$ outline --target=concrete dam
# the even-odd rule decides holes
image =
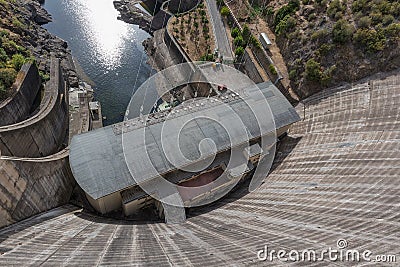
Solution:
[[[304,266],[376,266],[377,256],[391,257],[393,263],[400,260],[400,207],[399,202],[400,178],[400,71],[375,75],[355,83],[325,89],[299,102],[291,96],[287,88],[265,81],[254,60],[247,51],[242,71],[258,86],[263,84],[265,91],[275,101],[276,118],[284,118],[283,114],[290,114],[288,122],[281,125],[281,132],[274,137],[276,148],[273,164],[264,181],[255,191],[248,191],[250,181],[246,180],[222,198],[210,204],[192,208],[183,208],[186,221],[169,224],[157,217],[136,218],[130,214],[130,196],[141,195],[132,201],[138,201],[144,206],[152,195],[136,190],[141,185],[130,183],[120,188],[117,179],[130,179],[128,166],[117,165],[125,155],[113,146],[106,146],[99,141],[93,147],[93,139],[120,142],[119,136],[130,127],[135,130],[143,128],[149,118],[153,119],[153,127],[159,130],[160,113],[143,115],[93,131],[102,121],[101,113],[97,113],[97,123],[93,122],[95,107],[91,93],[70,85],[59,58],[51,57],[50,78],[43,86],[37,66],[29,63],[23,66],[14,85],[15,93],[0,104],[0,266],[225,266],[285,266],[289,264]],[[191,60],[167,29],[158,29],[153,35],[155,63],[163,69]],[[323,251],[339,249],[352,253],[367,253],[374,261],[331,259]],[[158,139],[153,136],[153,161],[166,162],[159,154]],[[300,258],[303,250],[316,251],[316,261],[304,261]],[[240,96],[227,91],[226,95],[213,95],[235,105],[235,98]],[[78,134],[82,143],[74,144],[82,150],[74,156],[72,138]],[[289,262],[277,260],[279,251],[290,252]],[[166,1],[173,9],[178,1],[156,0],[155,6],[162,6]],[[85,190],[101,191],[97,199],[91,199]],[[179,115],[190,113],[190,108],[181,103]],[[116,1],[123,10],[130,6],[129,1]],[[160,28],[164,26],[166,14],[159,12]],[[196,134],[203,133],[209,123],[196,128]],[[73,170],[74,160],[80,169],[80,179]],[[87,168],[93,162],[99,166],[96,173]],[[137,153],[134,164],[140,165],[141,154]],[[91,179],[84,187],[80,186],[79,180]],[[219,76],[210,62],[209,72]],[[226,89],[226,85],[216,85],[217,91]],[[210,113],[212,105],[208,103],[203,106]],[[186,147],[191,147],[193,138],[188,138]],[[184,0],[185,5],[191,8],[193,2]],[[196,175],[208,180],[200,171]],[[168,83],[178,77],[174,73]],[[203,104],[193,102],[192,108]],[[209,94],[207,100],[216,101]]]
[[[68,165],[68,148],[64,145],[68,143],[68,109],[66,85],[60,67],[59,59],[52,58],[50,80],[46,83],[40,103],[34,112],[30,112],[36,94],[40,93],[40,78],[35,64],[25,64],[20,72],[16,83],[18,87],[15,94],[3,103],[0,110],[3,126],[0,127],[0,174],[1,183],[0,192],[0,225],[5,226],[58,206],[68,203],[75,183]]]
[[[334,247],[339,239],[346,239],[351,249],[370,250],[375,254],[400,253],[398,192],[400,135],[399,128],[400,75],[395,73],[388,76],[375,77],[356,84],[329,89],[316,94],[297,105],[296,109],[303,119],[294,125],[279,146],[272,170],[264,184],[256,192],[248,193],[246,188],[240,188],[214,204],[190,211],[185,224],[171,225],[160,222],[133,222],[101,217],[68,204],[30,218],[0,230],[0,264],[23,265],[112,265],[167,266],[234,265],[265,265],[257,259],[257,252],[268,246],[271,250],[312,248],[318,250]],[[56,172],[59,178],[51,181],[60,182],[64,158],[60,159],[42,179],[49,179]],[[42,163],[35,162],[2,160],[12,175],[17,167]],[[323,262],[313,262],[317,266]]]

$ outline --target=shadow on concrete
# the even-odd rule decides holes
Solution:
[[[123,225],[142,225],[155,224],[164,223],[164,220],[159,219],[155,217],[154,216],[151,220],[149,215],[148,217],[148,212],[153,212],[149,210],[144,210],[144,215],[143,213],[140,217],[130,218],[123,218],[119,216],[121,218],[116,217],[112,217],[112,214],[106,215],[107,216],[102,215],[98,215],[84,211],[78,211],[74,213],[74,215],[82,219],[96,223],[102,224]]]
[[[143,216],[137,219],[122,218],[124,219],[101,216],[82,209],[73,205],[69,204],[37,215],[30,218],[0,229],[0,255],[12,250],[20,244],[13,244],[13,247],[3,245],[3,242],[13,237],[12,236],[25,231],[24,236],[30,236],[35,235],[38,230],[39,225],[56,219],[62,216],[68,215],[69,216],[75,216],[87,221],[101,224],[124,225],[138,225],[155,224],[164,223],[164,221],[160,219],[148,220]],[[43,229],[47,226],[46,225],[42,225]]]
[[[240,183],[231,191],[226,195],[217,201],[207,205],[198,207],[191,208],[187,208],[186,211],[186,215],[188,219],[191,218],[208,213],[212,211],[223,207],[228,204],[236,201],[240,199],[250,193],[248,190],[251,178],[250,177],[245,179],[245,181]]]
[[[50,220],[55,219],[59,217],[75,211],[79,209],[79,208],[73,205],[68,204],[61,207],[50,210],[31,217],[27,219],[21,221],[10,225],[0,229],[0,254],[7,252],[4,250],[12,250],[12,248],[4,247],[1,246],[3,242],[9,238],[10,236],[26,230],[30,228],[32,229],[31,232],[35,232],[35,226],[36,226]],[[15,244],[16,247],[19,244]]]
[[[274,162],[270,170],[270,173],[277,169],[283,162],[292,152],[301,140],[303,138],[301,137],[294,138],[290,136],[284,136],[278,144],[276,149],[276,153],[275,157]]]

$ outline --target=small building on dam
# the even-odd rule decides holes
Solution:
[[[145,115],[113,125],[75,136],[70,146],[70,165],[76,181],[84,191],[91,205],[100,213],[105,214],[120,210],[126,216],[133,216],[140,213],[143,208],[153,205],[167,220],[166,206],[156,199],[162,198],[158,185],[167,182],[176,186],[174,194],[178,196],[184,207],[199,205],[213,201],[214,192],[226,189],[230,190],[239,182],[252,175],[255,168],[266,155],[275,154],[275,144],[280,136],[286,133],[291,125],[300,119],[294,108],[276,87],[270,82],[264,82],[252,88],[247,88],[241,92],[233,92],[228,90],[213,97],[187,100],[174,109]],[[270,114],[261,114],[264,123],[260,126],[260,121],[255,114],[260,110],[265,110],[265,106],[269,106]],[[264,98],[258,96],[261,91]]]

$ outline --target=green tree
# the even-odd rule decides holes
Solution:
[[[292,17],[289,15],[286,16],[286,17],[279,22],[275,29],[275,32],[279,35],[289,32],[294,30],[297,23],[296,19]]]
[[[222,7],[220,12],[223,17],[228,17],[230,15],[230,11],[228,7],[224,6]]]
[[[334,25],[332,33],[333,37],[333,41],[337,43],[343,44],[351,40],[352,37],[354,32],[354,27],[345,20],[343,19],[342,19],[338,21]]]
[[[274,75],[277,75],[277,71],[274,65],[272,64],[270,64],[269,67],[270,72]]]
[[[329,17],[333,18],[337,15],[336,14],[344,10],[345,9],[340,0],[333,0],[329,5],[328,10],[327,8],[327,13]]]
[[[395,19],[392,15],[385,15],[382,20],[383,25],[388,25],[392,23]]]
[[[234,39],[235,38],[240,35],[241,35],[240,29],[236,27],[231,31],[231,35]]]
[[[235,51],[235,55],[238,57],[242,56],[243,54],[244,56],[244,48],[240,46],[236,48]]]
[[[5,51],[1,46],[0,48],[0,63],[2,62],[6,62],[8,59],[7,53]]]
[[[313,59],[308,60],[306,64],[306,78],[311,81],[313,81],[320,82],[322,78],[322,74],[321,67],[320,63],[316,61],[312,58]]]
[[[371,18],[368,16],[364,16],[359,19],[357,23],[358,27],[363,28],[369,28],[371,26],[372,22]]]
[[[385,35],[390,38],[397,39],[397,40],[400,39],[400,23],[392,23],[384,29]]]
[[[354,41],[359,45],[363,47],[369,52],[373,52],[382,51],[384,48],[386,43],[386,39],[382,30],[378,31],[374,29],[359,29],[354,35]]]
[[[1,69],[0,70],[0,100],[3,100],[8,97],[8,94],[9,90],[14,82],[17,75],[17,72],[12,68],[3,68]]]
[[[321,42],[326,41],[327,37],[330,36],[330,32],[326,29],[320,29],[322,30],[315,31],[311,36],[311,40]]]
[[[13,66],[15,70],[19,71],[24,63],[26,62],[26,60],[24,56],[20,54],[15,54],[12,56],[11,63]]]
[[[242,35],[245,42],[248,43],[250,41],[251,33],[249,26],[246,23],[243,27]]]
[[[253,35],[251,35],[250,40],[250,42],[254,48],[261,49],[262,47],[262,46],[259,40]]]
[[[275,16],[274,23],[275,27],[276,26],[283,20],[288,16],[292,15],[293,14],[298,10],[300,6],[300,2],[297,0],[292,0],[286,5],[281,7],[277,12]]]
[[[238,35],[240,36],[238,36],[234,39],[234,43],[236,47],[244,46],[242,47],[244,47],[246,43],[245,42],[242,36]]]
[[[17,75],[17,71],[12,68],[2,68],[4,69],[0,69],[0,80],[6,88],[11,87],[11,86],[14,82]]]

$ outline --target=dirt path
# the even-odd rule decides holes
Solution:
[[[299,98],[290,86],[289,74],[287,67],[280,50],[276,43],[276,38],[274,32],[270,28],[265,20],[261,17],[257,17],[248,24],[253,34],[257,37],[263,32],[267,34],[272,43],[269,49],[268,53],[279,70],[284,78],[281,82],[284,87],[288,89],[289,92],[293,99],[298,100]],[[240,0],[231,0],[228,4],[231,9],[235,15],[238,19],[247,17],[249,14],[249,8],[247,4]],[[242,26],[245,24],[241,22]]]
[[[289,75],[287,67],[280,50],[276,43],[276,38],[274,33],[268,26],[266,21],[261,18],[257,18],[257,24],[249,24],[249,28],[250,27],[254,35],[259,36],[262,32],[266,33],[270,40],[271,40],[272,44],[269,49],[268,53],[279,70],[284,78],[281,82],[284,87],[288,89],[291,95],[294,99],[298,100],[299,98],[295,92],[294,92],[290,86],[290,82]]]

